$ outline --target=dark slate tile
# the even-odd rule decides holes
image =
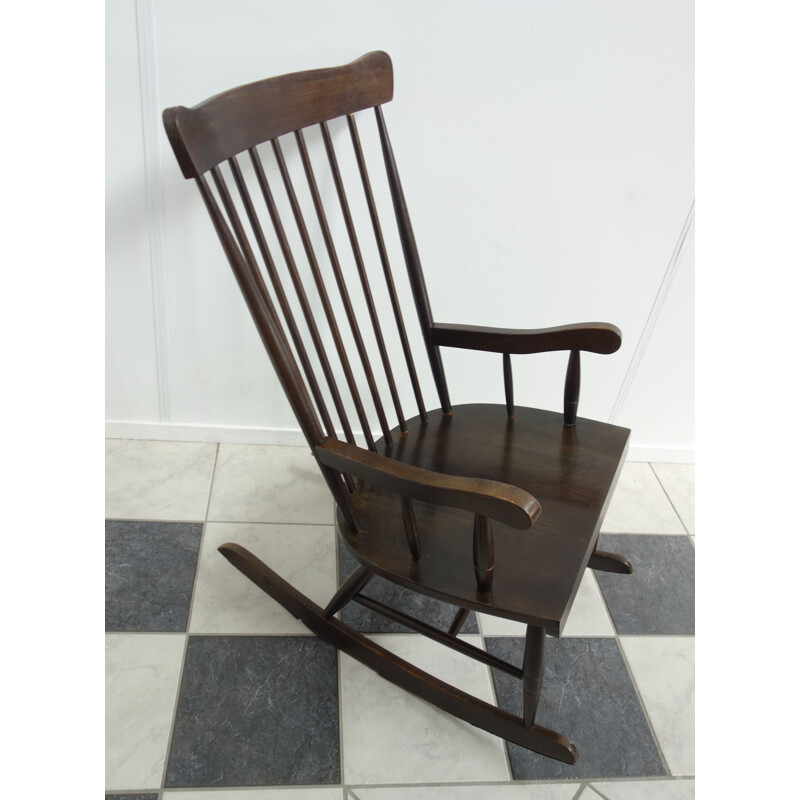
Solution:
[[[548,637],[544,680],[536,722],[567,736],[577,747],[579,757],[577,765],[572,766],[550,759],[511,743],[507,743],[513,777],[517,780],[640,777],[666,774],[616,641],[609,638],[579,638],[557,639]],[[492,669],[499,706],[518,715],[522,714],[522,681]],[[524,637],[486,638],[487,651],[509,662],[522,665]]]
[[[617,631],[622,635],[648,634],[653,635],[678,635],[695,633],[694,605],[695,601],[695,550],[687,536],[646,535],[642,534],[604,534],[599,537],[598,549],[619,553],[630,559],[634,568],[632,575],[620,575],[594,571]]]
[[[106,631],[161,631],[182,632],[186,630],[190,600],[193,588],[203,524],[197,523],[119,521],[106,521]]]
[[[130,800],[158,800],[157,792],[152,794],[105,794],[105,800],[115,800],[119,799]]]
[[[337,784],[340,780],[337,650],[317,637],[234,637],[192,636],[189,641],[168,764],[166,787],[241,786],[289,784]]]
[[[422,595],[386,580],[378,576],[374,576],[362,591],[363,594],[383,603],[441,630],[448,630],[458,610],[456,606]],[[342,621],[361,633],[414,633],[410,629],[352,601],[340,611],[339,615]],[[357,567],[358,563],[350,554],[344,544],[339,540],[339,584]],[[460,632],[465,633],[479,633],[475,612],[470,612]]]

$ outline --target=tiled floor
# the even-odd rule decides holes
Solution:
[[[570,767],[518,748],[457,720],[401,690],[323,642],[232,568],[215,550],[226,540],[243,544],[314,601],[324,605],[352,565],[334,536],[332,501],[307,449],[275,446],[107,440],[106,749],[106,797],[188,800],[514,800],[688,800],[694,796],[694,563],[693,467],[687,465],[626,463],[603,529],[600,548],[625,553],[636,565],[633,576],[586,572],[563,638],[548,640],[546,675],[537,721],[568,734],[581,753],[577,767]],[[388,649],[468,692],[518,713],[522,702],[518,682],[354,606],[347,606],[340,616]],[[461,634],[467,641],[510,660],[521,661],[523,625],[482,615],[471,615]],[[455,610],[374,579],[365,592],[442,626]]]

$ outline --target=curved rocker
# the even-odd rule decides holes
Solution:
[[[326,617],[324,610],[289,584],[249,551],[234,543],[227,543],[219,547],[219,552],[235,567],[316,634],[396,685],[462,720],[523,747],[571,765],[576,764],[578,755],[575,745],[565,736],[534,723],[526,728],[523,719],[468,694],[405,661],[333,617]]]

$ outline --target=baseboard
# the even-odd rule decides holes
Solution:
[[[183,423],[139,422],[106,420],[106,438],[145,439],[164,441],[215,442],[248,444],[262,444],[296,446],[304,446],[307,442],[298,428],[262,428],[238,426],[213,426]],[[642,446],[630,445],[628,453],[628,461],[646,461],[668,463],[694,463],[694,449],[657,446]],[[364,445],[363,437],[356,433],[356,441]],[[381,433],[375,432],[374,437],[379,437]]]

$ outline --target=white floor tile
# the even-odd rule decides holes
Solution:
[[[201,521],[205,519],[216,449],[216,445],[211,443],[169,442],[140,440],[108,439],[106,443],[106,518]]]
[[[603,532],[666,534],[685,534],[685,530],[669,500],[648,463],[640,462],[625,462],[602,527]]]
[[[677,780],[661,780],[614,782],[595,782],[591,785],[596,788],[609,800],[693,800],[695,796],[695,787],[693,779],[679,779]]]
[[[348,784],[501,781],[510,779],[503,745],[500,739],[455,718],[386,681],[374,672],[344,654],[340,654],[344,782]],[[494,703],[489,672],[487,667],[418,635],[373,635],[373,640],[423,669],[488,702]],[[479,645],[480,636],[463,636],[466,641]]]
[[[115,633],[106,635],[106,790],[158,790],[161,783],[178,686],[185,639],[184,634],[145,634]]]
[[[673,464],[653,463],[652,467],[689,533],[694,535],[695,531],[694,521],[695,515],[695,468],[693,464]]]
[[[494,800],[573,800],[580,785],[579,783],[551,783],[553,784],[524,785],[459,786],[455,785],[439,786],[410,786],[387,788],[353,788],[352,793],[360,800],[486,800],[490,798]]]
[[[595,577],[592,571],[587,569],[580,585],[562,636],[566,637],[589,636],[614,636],[614,630],[603,600]],[[525,636],[526,625],[523,623],[479,613],[479,623],[484,636]]]
[[[208,519],[218,521],[259,522],[281,522],[333,524],[333,498],[308,447],[257,445],[220,444]]]
[[[189,627],[190,633],[221,634],[282,635],[310,634],[309,629],[232,566],[216,549],[225,542],[233,542],[249,550],[296,588],[319,605],[325,606],[337,588],[335,536],[333,526],[286,524],[233,523],[207,523],[200,554],[200,563]]]
[[[693,775],[695,766],[694,757],[695,730],[694,725],[694,637],[641,637],[628,636],[619,638],[671,774],[676,775]]]

